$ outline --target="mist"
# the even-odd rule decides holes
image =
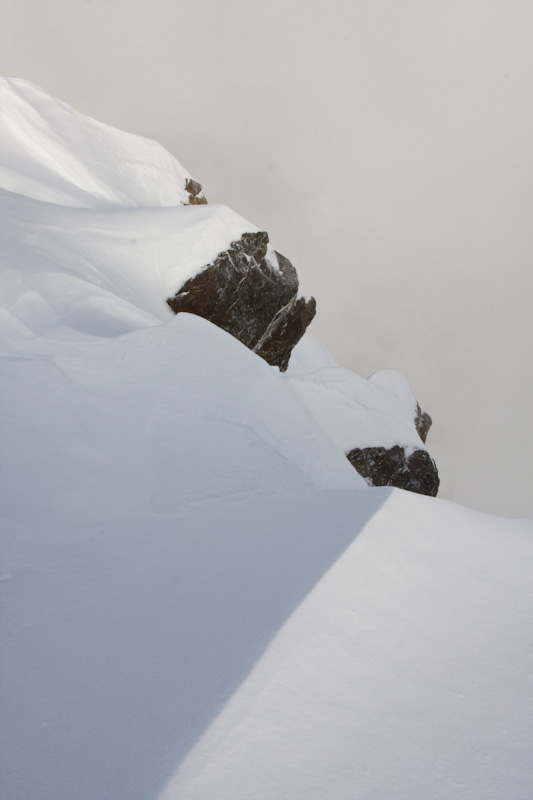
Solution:
[[[533,4],[528,0],[393,0],[228,2],[167,0],[134,3],[123,0],[1,0],[0,62],[2,75],[29,79],[77,109],[107,123],[160,141],[203,185],[209,202],[226,203],[269,234],[274,246],[296,265],[304,290],[316,296],[319,312],[309,331],[328,345],[338,362],[364,375],[389,367],[401,371],[434,423],[427,442],[442,477],[440,496],[489,512],[512,516],[533,515],[532,479],[533,291],[533,47]]]

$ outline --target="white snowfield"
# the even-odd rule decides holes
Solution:
[[[27,81],[0,78],[0,141],[2,152],[0,168],[0,184],[3,188],[37,199],[62,205],[88,208],[157,207],[179,205],[189,201],[184,182],[192,176],[158,143],[116,129],[81,114]]]
[[[338,366],[323,344],[306,334],[294,349],[287,373],[287,383],[342,451],[346,453],[354,448],[404,446],[407,453],[417,449],[426,449],[415,428],[416,401],[405,378],[397,372],[389,370],[376,373],[367,379]]]
[[[337,366],[323,345],[305,336],[284,377],[233,338],[199,317],[171,314],[164,299],[244,232],[257,229],[223,206],[184,206],[186,171],[158,145],[88,119],[24,81],[0,80],[0,197],[2,225],[0,335],[1,406],[0,735],[2,800],[400,800],[529,800],[533,797],[533,527],[528,521],[493,518],[449,503],[391,489],[369,489],[346,460],[345,449],[397,443],[421,448],[413,422],[415,402],[403,377],[380,372],[367,381]]]

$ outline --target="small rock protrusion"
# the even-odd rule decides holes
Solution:
[[[417,402],[415,420],[414,420],[416,429],[418,434],[423,442],[425,443],[427,438],[428,433],[432,425],[432,420],[431,416],[427,413],[422,411],[420,406]]]
[[[203,192],[201,184],[197,182],[192,179],[187,179],[185,186],[185,191],[189,194],[188,205],[192,205],[207,204],[207,200]]]
[[[406,455],[406,448],[399,445],[390,448],[380,447],[355,448],[346,454],[349,461],[370,486],[391,486],[426,495],[436,497],[440,483],[436,464],[427,451],[422,449],[416,449],[410,455]]]

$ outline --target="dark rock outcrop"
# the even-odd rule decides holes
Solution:
[[[185,190],[189,195],[188,201],[187,205],[192,205],[207,204],[207,200],[203,192],[201,184],[200,184],[192,179],[187,179],[185,186]]]
[[[275,252],[276,264],[267,259],[268,234],[264,231],[244,234],[225,251],[219,254],[214,262],[186,282],[167,303],[175,313],[187,312],[202,316],[233,335],[270,364],[286,370],[292,350],[315,315],[316,309],[315,299],[298,296],[298,280],[296,271],[288,259]]]
[[[432,424],[432,420],[429,414],[422,412],[419,404],[417,402],[416,408],[415,425],[417,432],[421,439],[425,444],[427,436]]]
[[[438,473],[435,463],[426,450],[418,449],[407,455],[404,447],[397,445],[390,448],[378,447],[356,448],[347,453],[347,458],[361,476],[372,486],[392,486],[414,492],[431,496],[436,496],[439,488],[439,480]]]

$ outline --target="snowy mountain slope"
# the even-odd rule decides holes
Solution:
[[[5,294],[4,307],[36,334],[69,339],[73,332],[97,336],[114,335],[148,325],[160,324],[171,319],[172,313],[164,301],[183,282],[200,270],[244,232],[258,229],[224,206],[179,206],[167,208],[74,208],[36,200],[15,193],[0,190],[0,207],[2,214],[2,276]]]
[[[3,698],[3,797],[96,800],[113,797],[160,800],[257,798],[362,800],[447,798],[528,800],[533,786],[531,706],[532,691],[531,638],[533,531],[528,523],[492,518],[452,505],[385,488],[248,499],[205,512],[184,510],[172,515],[137,515],[86,526],[6,525],[2,590]]]
[[[391,371],[379,372],[367,379],[339,366],[324,346],[307,334],[294,349],[286,379],[287,383],[344,453],[355,447],[392,446],[401,442],[410,453],[415,449],[426,449],[415,427],[415,421],[417,404],[404,377],[398,373]]]
[[[35,198],[69,206],[92,208],[173,206],[188,202],[185,184],[190,175],[167,151],[157,143],[116,129],[81,114],[27,81],[0,78],[0,146],[3,156],[0,166],[0,187]]]
[[[161,325],[87,343],[29,339],[0,362],[2,372],[3,462],[2,478],[4,513],[11,519],[34,523],[42,519],[75,522],[150,511],[166,513],[184,505],[221,498],[303,491],[315,488],[345,489],[365,485],[311,416],[307,416],[275,372],[229,335],[199,317],[183,314]]]
[[[2,219],[4,306],[38,334],[71,339],[73,331],[83,335],[112,335],[168,320],[176,309],[176,293],[186,306],[188,295],[191,307],[179,308],[180,312],[196,313],[213,322],[256,351],[269,339],[271,350],[277,345],[288,347],[287,362],[293,345],[287,336],[282,344],[282,333],[275,334],[279,311],[291,322],[288,307],[314,305],[299,292],[296,272],[290,263],[274,251],[267,235],[224,206],[211,205],[158,208],[84,209],[47,203],[0,189]],[[205,310],[206,292],[212,285],[212,316]],[[235,307],[234,316],[238,314],[236,328],[222,323]],[[235,293],[241,289],[244,300],[236,304]],[[245,336],[252,327],[253,336]]]
[[[0,380],[1,603],[2,797],[8,800],[170,800],[258,798],[323,799],[529,798],[533,792],[531,702],[531,640],[533,529],[528,523],[487,517],[456,506],[397,491],[369,489],[344,457],[346,446],[393,442],[401,429],[415,446],[413,398],[401,376],[381,373],[368,382],[338,367],[320,345],[304,338],[285,378],[230,335],[197,316],[170,313],[165,300],[174,283],[197,271],[244,232],[258,230],[224,206],[183,206],[186,171],[157,145],[91,121],[21,80],[0,82],[3,119],[0,166],[1,235]]]
[[[437,496],[440,481],[437,468],[424,443],[432,423],[431,417],[422,411],[403,376],[391,370],[377,372],[367,380],[339,366],[324,346],[306,334],[293,350],[286,380],[290,388],[333,440],[369,486],[391,486],[431,496]]]
[[[165,300],[246,232],[256,232],[257,228],[224,206],[185,206],[177,188],[182,185],[186,171],[156,143],[138,140],[138,156],[134,158],[136,138],[84,117],[25,81],[1,80],[2,113],[7,123],[0,141],[1,163],[7,167],[0,175],[0,234],[2,239],[1,270],[3,295],[2,312],[5,339],[24,335],[56,340],[82,341],[88,337],[106,338],[168,323],[173,318]],[[408,450],[425,449],[414,427],[414,399],[407,388],[399,395],[336,366],[308,375],[292,373],[288,384],[344,454],[354,447],[403,445]],[[57,195],[57,175],[68,172],[70,196]],[[140,171],[148,160],[158,182],[159,196]],[[37,192],[27,179],[39,174],[35,158],[43,171]],[[83,166],[83,170],[66,168],[69,154]],[[270,264],[278,264],[271,244],[267,253]],[[303,343],[294,361],[296,373],[301,354],[307,345]],[[96,191],[105,177],[106,193]],[[168,207],[160,205],[165,201],[175,203]],[[357,476],[354,485],[362,485]]]
[[[1,176],[13,191],[0,190],[1,217],[2,347],[7,358],[2,364],[6,388],[2,398],[5,420],[3,472],[5,511],[11,518],[32,520],[45,513],[57,519],[92,519],[141,510],[164,510],[217,497],[304,490],[315,487],[344,489],[364,485],[335,447],[273,372],[232,338],[197,318],[172,315],[165,300],[180,284],[211,261],[243,233],[258,229],[224,206],[184,206],[175,191],[182,167],[156,144],[140,140],[135,158],[135,137],[92,122],[23,81],[3,81],[4,117],[17,123],[7,127],[1,162],[10,168]],[[69,173],[72,194],[59,205],[54,175],[61,170],[70,146],[84,168]],[[147,180],[138,172],[148,159],[163,195],[141,191]],[[47,171],[34,198],[27,179],[34,169],[33,153]],[[75,205],[87,187],[94,191],[88,207]],[[104,173],[109,190],[105,197],[94,188]],[[133,208],[133,201],[154,207]],[[116,165],[125,142],[124,158]]]
[[[2,723],[0,727],[3,798],[103,800],[110,797],[156,798],[181,760],[239,686],[276,633],[383,500],[383,493],[364,490],[355,493],[331,492],[257,498],[215,506],[212,511],[184,509],[173,515],[143,514],[89,525],[23,525],[11,523],[4,527],[2,598]]]
[[[528,799],[533,791],[532,745],[533,677],[530,626],[533,603],[533,527],[529,523],[491,518],[442,501],[437,503],[395,490],[333,566],[315,586],[276,637],[271,646],[161,795],[161,800],[215,797],[231,800],[279,798],[285,800],[332,797],[338,800],[366,800],[427,798],[473,800]],[[338,514],[346,513],[344,503],[355,499],[350,495],[339,502]]]

